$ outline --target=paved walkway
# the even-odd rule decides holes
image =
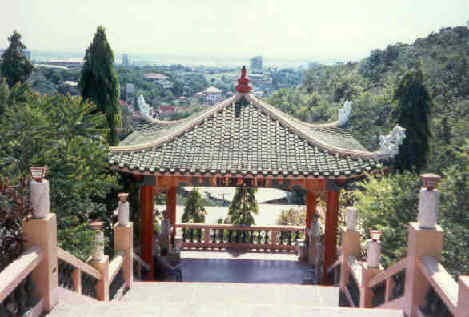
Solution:
[[[398,317],[404,315],[400,311],[383,310],[338,308],[338,288],[302,285],[269,284],[215,283],[169,283],[137,282],[121,301],[108,304],[99,302],[70,305],[60,305],[47,317],[121,317],[159,316],[186,317],[205,317],[209,316],[226,317],[283,317],[304,316],[327,317]]]
[[[292,254],[278,253],[243,253],[239,254],[220,251],[183,251],[181,255],[182,259],[182,273],[184,282],[210,282],[233,283],[253,283],[302,284],[308,266],[297,261],[297,256]]]

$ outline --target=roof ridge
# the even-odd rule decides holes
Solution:
[[[154,147],[166,142],[168,142],[190,129],[203,123],[205,119],[218,112],[222,110],[226,107],[234,102],[238,101],[244,94],[237,94],[233,96],[220,102],[206,111],[202,113],[197,117],[191,120],[183,119],[178,121],[180,122],[186,120],[189,122],[185,125],[166,136],[157,139],[149,143],[140,144],[136,145],[120,146],[112,146],[108,149],[113,152],[122,152],[129,151],[142,150]]]
[[[311,136],[305,131],[297,126],[293,125],[291,121],[300,123],[300,127],[305,127],[303,121],[293,118],[296,120],[291,120],[292,117],[259,99],[250,94],[246,95],[247,99],[270,114],[273,118],[285,125],[295,133],[298,134],[312,144],[328,151],[334,154],[340,154],[353,157],[371,159],[376,157],[376,153],[368,151],[349,150],[335,146],[328,145],[320,140]],[[316,126],[315,128],[333,127],[331,126]]]

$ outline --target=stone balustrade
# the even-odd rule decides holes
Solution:
[[[32,277],[32,273],[42,261],[44,256],[44,252],[39,246],[32,246],[23,253],[22,255],[0,272],[0,316],[18,315],[22,315],[29,311],[29,316],[34,317],[38,316],[42,313],[43,301],[34,294],[34,290],[35,286]]]
[[[34,180],[31,183],[31,195],[33,202],[32,217],[28,217],[23,220],[23,228],[26,252],[0,273],[0,316],[18,315],[22,316],[25,309],[29,310],[28,316],[35,317],[52,310],[58,302],[58,289],[59,285],[81,294],[90,296],[102,301],[107,301],[120,298],[126,289],[131,288],[133,283],[133,223],[129,222],[127,197],[126,193],[119,193],[119,222],[114,225],[114,247],[116,256],[109,262],[109,256],[104,254],[104,237],[101,229],[102,223],[92,223],[92,228],[96,229],[95,250],[90,264],[86,263],[57,246],[57,226],[56,215],[50,212],[48,181],[43,178],[45,168],[37,168]]]
[[[304,239],[304,228],[296,226],[242,226],[223,224],[214,225],[190,223],[184,223],[180,224],[176,224],[177,231],[181,231],[182,249],[225,249],[230,248],[247,250],[268,252],[275,251],[296,252],[296,241],[300,239]]]
[[[384,270],[379,264],[380,249],[379,236],[376,231],[372,232],[372,240],[368,240],[368,258],[364,261],[360,259],[360,233],[356,231],[353,219],[356,215],[352,210],[348,210],[347,229],[343,232],[341,257],[327,270],[332,276],[340,272],[339,284],[340,292],[340,302],[342,306],[363,307],[370,307],[402,310],[408,317],[431,316],[469,317],[469,276],[460,276],[458,283],[453,279],[440,263],[441,254],[443,245],[443,231],[437,223],[439,193],[435,188],[439,179],[437,175],[427,174],[422,176],[425,187],[420,192],[418,222],[413,222],[409,224],[407,256]]]

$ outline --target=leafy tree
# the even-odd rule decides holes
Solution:
[[[2,55],[2,61],[0,65],[0,71],[1,77],[5,77],[8,84],[11,87],[18,82],[24,83],[28,79],[32,72],[34,68],[32,64],[25,55],[25,51],[26,47],[21,41],[21,35],[15,30],[8,40],[10,42],[9,46]]]
[[[299,208],[291,208],[283,210],[281,212],[277,220],[277,224],[280,225],[300,226],[304,226],[305,225],[306,213],[306,209],[305,207],[301,207]]]
[[[355,206],[360,216],[362,231],[365,237],[369,237],[369,231],[375,229],[384,231],[381,240],[382,245],[381,252],[381,262],[386,267],[406,256],[407,236],[407,226],[409,222],[416,221],[418,212],[418,194],[421,183],[418,176],[409,172],[405,172],[401,174],[380,177],[371,176],[366,180],[357,184],[362,188],[353,192],[356,202]]]
[[[114,55],[112,49],[107,41],[104,27],[99,26],[95,34],[92,42],[86,51],[85,62],[82,68],[79,86],[83,100],[90,100],[96,103],[98,110],[105,114],[109,130],[109,145],[117,145],[119,141],[117,131],[121,126],[121,116],[119,99],[120,93],[120,87],[116,73],[113,66],[114,60]]]
[[[197,188],[194,188],[189,194],[187,198],[183,215],[181,220],[185,223],[187,222],[194,223],[204,223],[207,212],[203,206],[203,200],[201,195]]]
[[[228,212],[228,218],[225,222],[233,224],[242,225],[251,225],[255,224],[255,220],[252,214],[258,214],[258,204],[255,197],[255,193],[256,193],[258,189],[254,188],[241,187],[236,189],[235,195],[230,205]]]
[[[428,161],[430,153],[429,143],[431,136],[430,126],[431,120],[430,116],[432,103],[431,97],[423,82],[423,74],[421,68],[417,68],[406,73],[400,82],[395,92],[394,97],[397,103],[394,115],[400,125],[406,129],[406,137],[402,145],[400,146],[399,153],[395,159],[395,167],[400,170],[409,170],[413,168],[418,172],[424,168]]]
[[[104,230],[110,230],[110,214],[103,202],[110,190],[117,187],[116,177],[108,171],[107,148],[104,137],[108,131],[101,129],[105,121],[104,115],[96,113],[96,106],[87,102],[83,102],[79,99],[61,95],[47,96],[34,95],[26,86],[16,85],[9,91],[4,113],[0,118],[0,134],[5,141],[0,144],[0,162],[5,162],[5,167],[1,169],[12,179],[19,179],[29,174],[29,167],[34,166],[48,165],[47,177],[50,183],[51,211],[57,213],[59,245],[83,259],[90,255],[92,248],[93,231],[89,226],[89,220],[100,218],[108,223]],[[22,111],[15,110],[20,104]],[[9,169],[13,164],[15,168]]]
[[[466,143],[466,147],[455,149],[456,163],[446,169],[443,173],[444,177],[439,187],[441,193],[439,213],[439,224],[444,228],[444,246],[442,260],[445,267],[455,276],[462,275],[467,275],[469,272],[469,255],[467,251],[469,248],[469,217],[467,213],[469,209],[469,143]]]

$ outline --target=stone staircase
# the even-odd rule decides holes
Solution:
[[[313,285],[271,284],[217,283],[168,283],[136,282],[131,290],[118,302],[104,303],[60,288],[60,302],[56,308],[46,316],[50,317],[95,316],[103,317],[114,316],[136,317],[141,316],[215,316],[219,317],[226,316],[260,317],[265,316],[325,316],[329,317],[344,316],[356,317],[361,316],[371,317],[375,316],[392,317],[403,316],[402,312],[394,310],[383,310],[359,309],[338,307],[339,290],[335,287],[325,287]]]

